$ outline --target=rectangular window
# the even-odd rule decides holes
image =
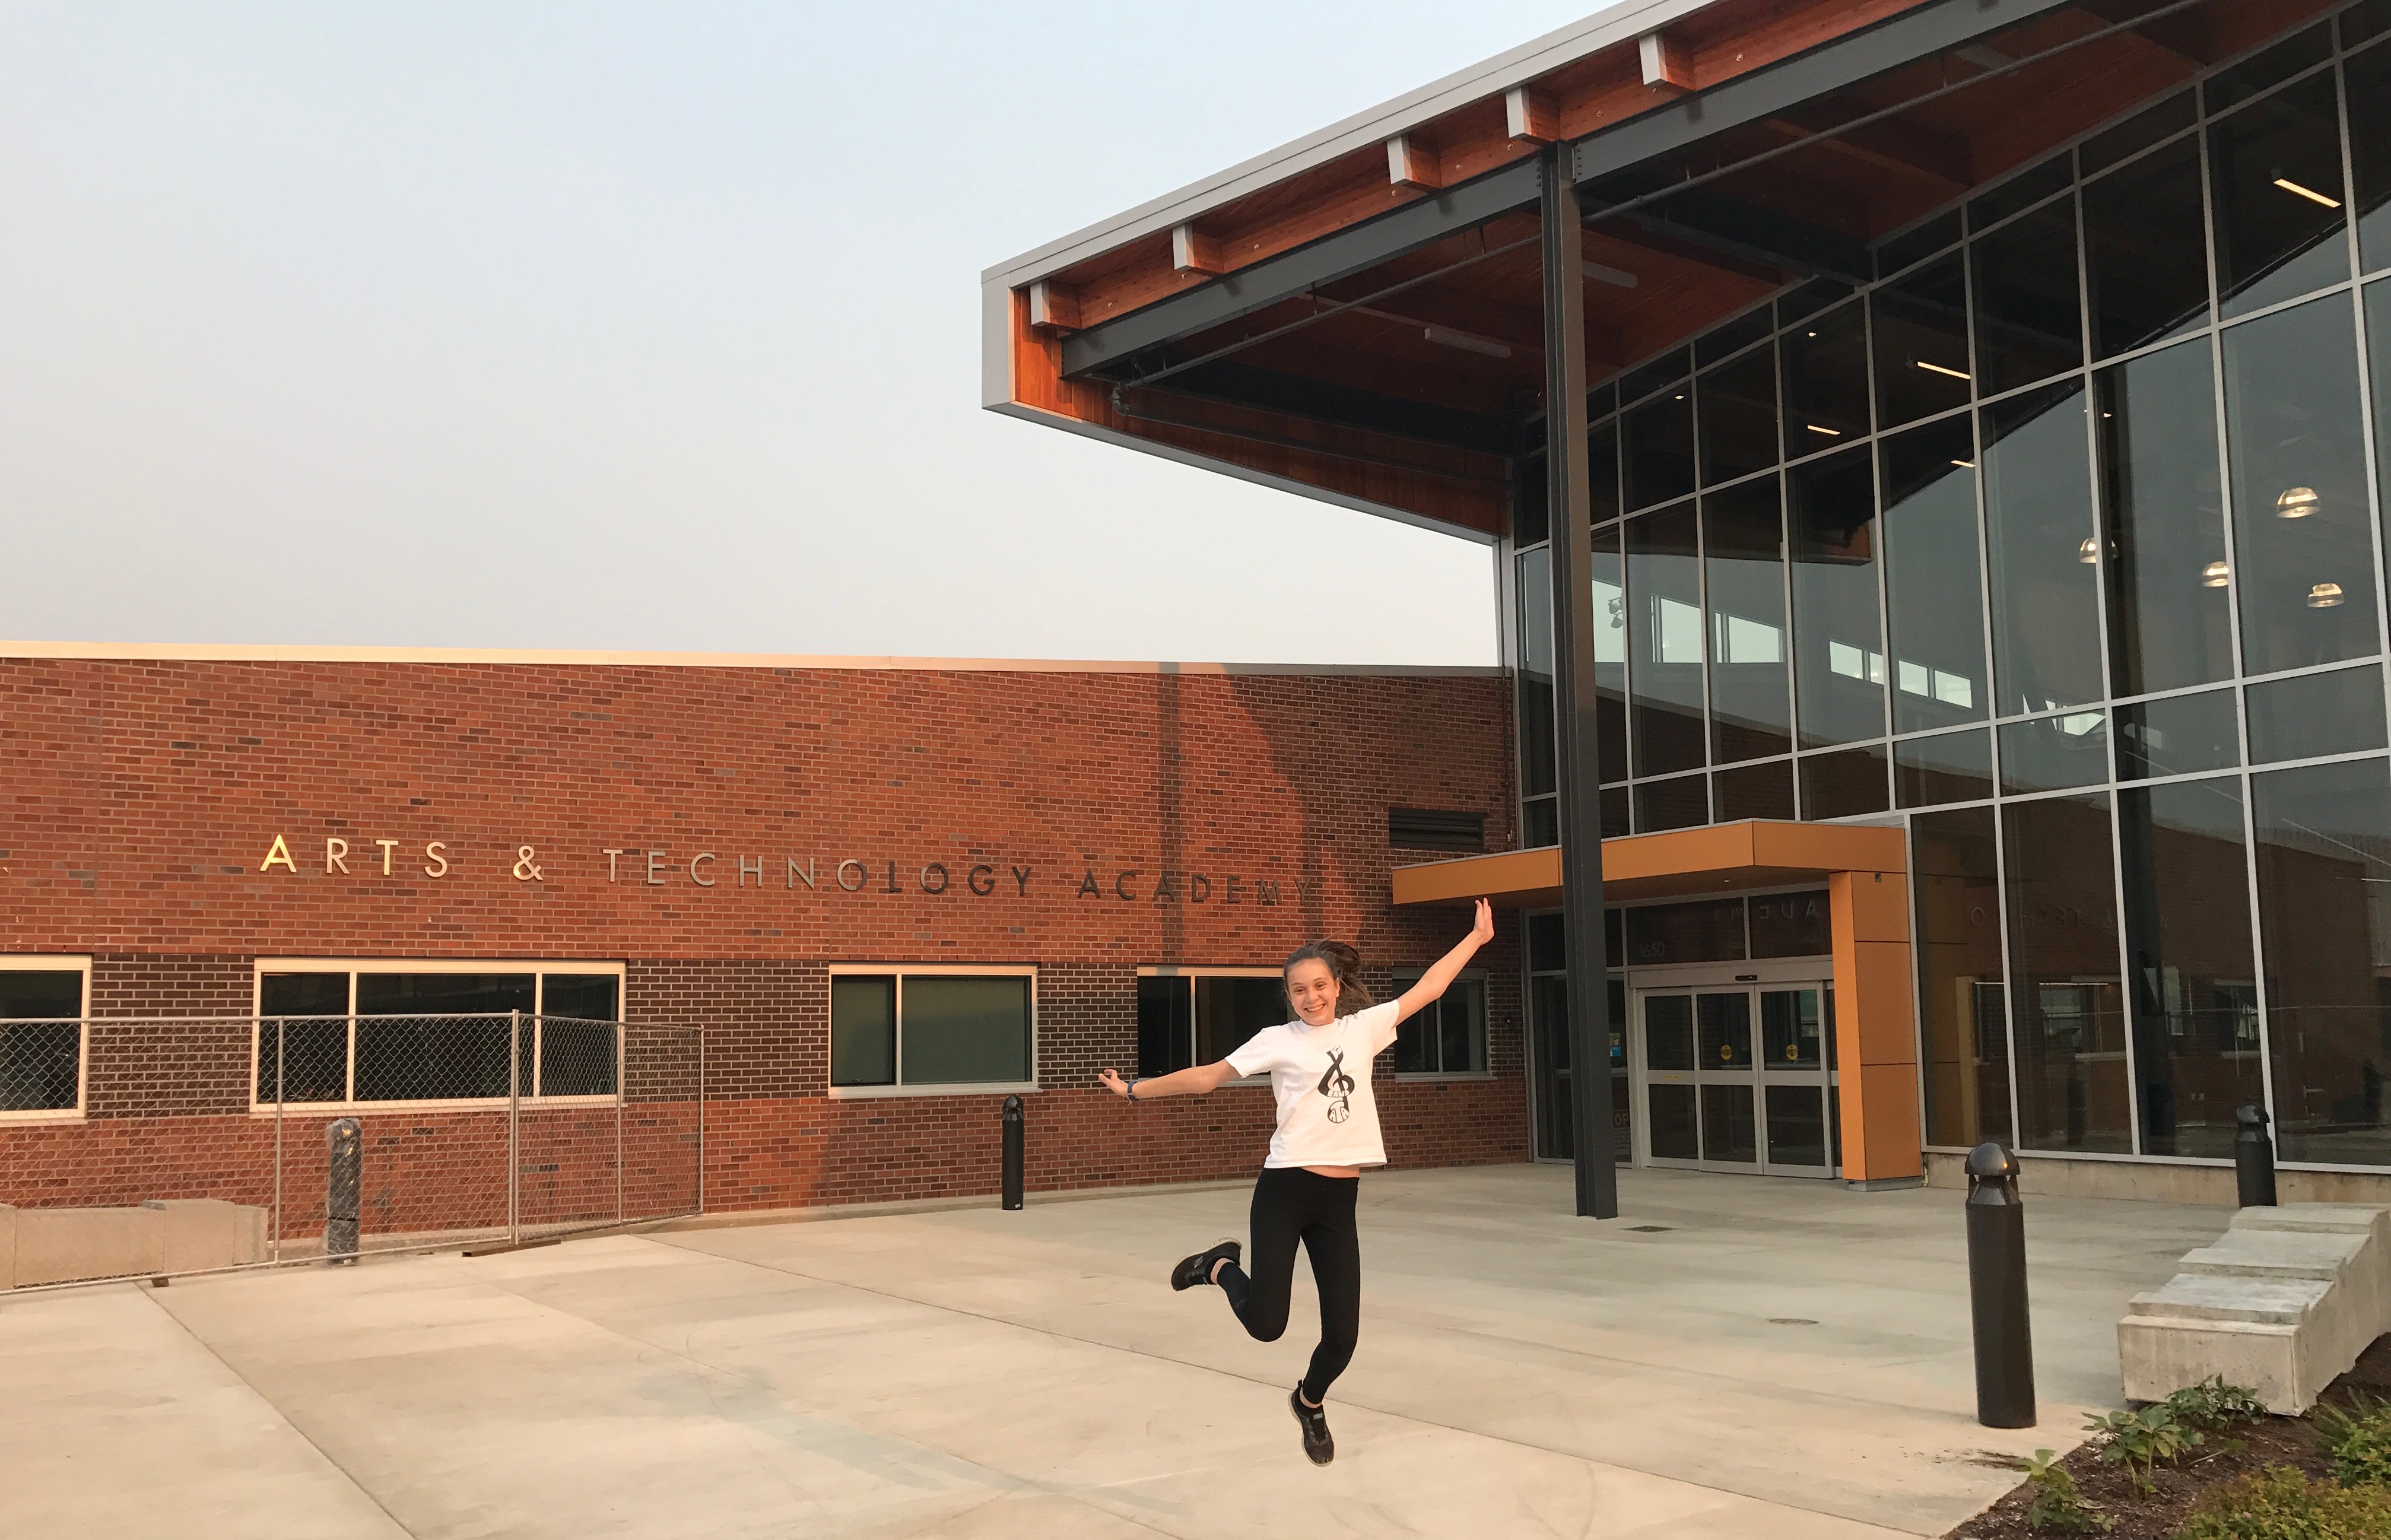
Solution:
[[[2126,1025],[2121,986],[2109,799],[2104,794],[2010,804],[2001,809],[2009,916],[2009,971],[2013,991],[2021,1144],[2024,1148],[2132,1153]]]
[[[1694,505],[1687,503],[1634,519],[1628,524],[1629,651],[1633,659],[1631,726],[1635,772],[1639,777],[1697,769],[1705,763],[1702,603],[1697,522]]]
[[[2001,907],[1994,813],[1988,807],[1918,815],[1912,821],[1912,860],[1921,1003],[1921,1074],[1924,1081],[1927,1145],[1967,1149],[1988,1140],[2011,1143],[2009,1059],[2000,920]]]
[[[1394,1065],[1397,1075],[1480,1075],[1487,1072],[1486,1030],[1486,980],[1482,974],[1468,971],[1454,980],[1443,995],[1399,1025]],[[1414,972],[1396,976],[1395,988],[1399,993],[1417,983],[1420,974]]]
[[[1030,1087],[1034,1077],[1035,973],[1027,967],[882,967],[841,964],[831,968],[831,1083],[833,1090]]]
[[[1794,470],[1788,482],[1795,687],[1800,746],[1814,747],[1880,737],[1886,731],[1883,655],[1878,598],[1876,493],[1871,456],[1864,445]]]
[[[89,958],[54,956],[0,956],[0,1121],[17,1115],[39,1116],[78,1112],[83,1108],[84,1019],[88,1014]]]
[[[2081,704],[2103,695],[2098,571],[2100,557],[2094,520],[2085,396],[2080,382],[2071,382],[1979,410],[1987,543],[1990,560],[1997,717]]]
[[[1162,969],[1142,970],[1138,981],[1140,1042],[1139,1074],[1151,1076],[1222,1059],[1263,1029],[1291,1020],[1279,969]]]
[[[1701,508],[1707,602],[1711,613],[1712,666],[1709,676],[1713,760],[1725,763],[1785,755],[1791,749],[1791,723],[1786,637],[1785,547],[1779,487],[1773,476],[1704,498]]]
[[[2097,374],[2099,452],[2110,560],[2104,567],[2111,617],[2112,682],[2116,694],[2137,694],[2227,679],[2233,673],[2222,480],[2217,453],[2211,348],[2204,338],[2105,369]]]
[[[1903,732],[1979,720],[1984,716],[1983,612],[1980,596],[1974,436],[1964,414],[1889,438],[1880,444],[1891,652],[1896,661],[1893,704],[1894,731]]]
[[[366,962],[267,959],[256,964],[254,1105],[320,1106],[505,1099],[511,1094],[545,1099],[614,1095],[623,983],[622,964],[493,962],[380,964]],[[507,1024],[520,1012],[522,1036],[511,1052]]]

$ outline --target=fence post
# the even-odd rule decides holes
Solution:
[[[280,1236],[284,1222],[284,1125],[286,1022],[278,1017],[276,1092],[272,1234],[270,1237],[270,1258],[278,1263]]]
[[[1023,1100],[1018,1094],[1008,1094],[1002,1105],[1002,1208],[1006,1210],[1017,1210],[1023,1208],[1025,1152],[1025,1119]]]
[[[359,1217],[362,1180],[362,1125],[355,1117],[342,1117],[326,1126],[328,1159],[324,1249],[329,1262],[353,1260],[359,1249]]]
[[[2017,1187],[2018,1163],[1999,1144],[1987,1142],[1971,1150],[1965,1165],[1971,1183],[1965,1209],[1979,1423],[1990,1428],[2017,1429],[2035,1426],[2036,1415],[2028,1305],[2023,1213]]]
[[[705,1212],[704,1190],[706,1173],[705,1126],[706,1065],[706,1042],[704,1028],[696,1028],[698,1055],[696,1213],[702,1215]]]
[[[511,1244],[520,1244],[519,1202],[520,1156],[519,1136],[521,1011],[510,1010],[510,1085],[507,1190],[509,1239]]]
[[[2242,1208],[2278,1206],[2274,1147],[2268,1129],[2269,1116],[2263,1106],[2254,1103],[2242,1105],[2235,1113],[2238,1129],[2234,1144],[2238,1205]]]
[[[625,1159],[625,1122],[627,1114],[627,1027],[617,1021],[616,1063],[614,1068],[616,1082],[616,1113],[617,1224],[627,1221]]]

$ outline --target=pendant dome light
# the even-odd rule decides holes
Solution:
[[[2276,502],[2276,513],[2279,518],[2289,520],[2307,517],[2319,511],[2321,502],[2312,487],[2295,486],[2287,489],[2279,496]]]
[[[2229,567],[2226,562],[2219,560],[2206,563],[2202,572],[2202,585],[2206,588],[2216,589],[2227,587],[2229,579]]]
[[[2327,581],[2314,584],[2307,594],[2307,606],[2312,609],[2325,609],[2338,606],[2344,602],[2343,590],[2338,584]]]

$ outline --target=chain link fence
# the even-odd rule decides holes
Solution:
[[[214,1269],[311,1260],[331,1254],[517,1244],[704,1211],[705,1045],[702,1028],[511,1014],[368,1015],[228,1018],[0,1020],[0,1114],[84,1113],[82,1119],[0,1119],[0,1204],[16,1206],[18,1286]],[[242,1056],[247,1106],[234,1107],[196,1066]],[[95,1039],[104,1039],[104,1062],[139,1066],[130,1078],[116,1070],[95,1103],[89,1073]]]

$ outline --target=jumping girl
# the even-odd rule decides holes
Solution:
[[[1148,1080],[1126,1079],[1108,1068],[1098,1078],[1106,1088],[1133,1101],[1209,1093],[1232,1078],[1270,1072],[1278,1121],[1251,1203],[1250,1235],[1256,1265],[1250,1275],[1242,1269],[1240,1243],[1229,1238],[1176,1264],[1170,1278],[1174,1290],[1209,1283],[1221,1288],[1238,1319],[1255,1339],[1276,1340],[1286,1327],[1295,1249],[1299,1238],[1309,1254],[1320,1300],[1323,1333],[1306,1375],[1288,1397],[1309,1457],[1318,1466],[1331,1463],[1335,1449],[1323,1407],[1329,1386],[1349,1364],[1357,1341],[1361,1274],[1354,1210],[1360,1169],[1386,1163],[1370,1078],[1372,1060],[1396,1040],[1398,1024],[1438,998],[1493,932],[1491,906],[1480,899],[1471,933],[1395,1001],[1375,1004],[1360,977],[1360,954],[1346,943],[1320,940],[1297,949],[1283,964],[1286,992],[1299,1020],[1264,1029],[1221,1060]]]

